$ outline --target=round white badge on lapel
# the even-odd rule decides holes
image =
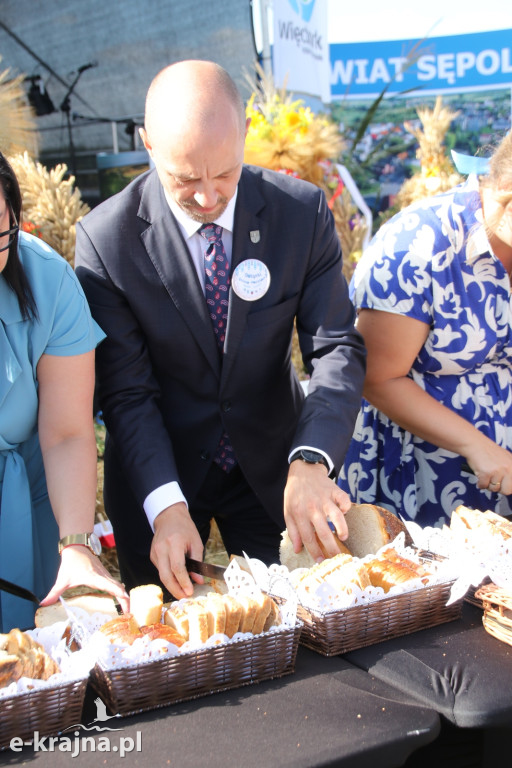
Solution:
[[[266,265],[261,261],[257,259],[247,259],[240,263],[233,272],[232,279],[232,287],[234,291],[242,300],[253,301],[260,299],[268,290],[270,283],[270,273]]]

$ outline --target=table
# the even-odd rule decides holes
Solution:
[[[134,750],[122,758],[119,752],[81,752],[72,761],[70,752],[34,752],[33,748],[25,747],[17,754],[9,750],[0,753],[0,765],[29,764],[36,758],[38,768],[69,766],[71,762],[83,768],[105,766],[170,766],[174,768],[270,768],[310,768],[314,766],[339,766],[346,768],[392,768],[400,766],[416,750],[434,740],[440,732],[440,717],[432,708],[415,703],[408,695],[369,675],[340,657],[326,658],[299,646],[294,674],[124,718],[108,720],[103,724],[123,731],[97,733],[94,738],[109,737],[111,746],[120,744],[120,738],[133,740]],[[82,723],[88,724],[95,718],[94,692],[88,690]]]
[[[442,751],[436,744],[424,751],[429,756],[425,765],[448,766],[493,766],[502,761],[501,755],[508,754],[512,721],[512,647],[494,638],[485,631],[482,624],[482,609],[464,602],[461,618],[423,631],[356,650],[344,655],[346,659],[371,675],[410,696],[419,703],[434,708],[441,716],[442,736],[446,736]],[[412,768],[421,768],[420,754],[411,761]],[[454,742],[459,742],[454,755],[448,758]],[[469,753],[463,758],[462,753],[466,748]]]
[[[413,698],[423,705],[431,707],[455,725],[465,728],[505,727],[512,725],[512,647],[494,638],[485,631],[482,624],[482,610],[465,602],[460,620],[453,621],[412,634],[356,650],[344,655],[348,661]]]

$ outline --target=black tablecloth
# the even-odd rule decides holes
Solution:
[[[395,687],[424,705],[431,707],[456,725],[466,728],[481,728],[511,726],[512,722],[512,647],[494,638],[485,631],[482,624],[482,610],[467,603],[463,606],[462,618],[436,627],[351,652],[344,656],[347,660],[379,679]]]
[[[112,746],[118,746],[120,738],[132,738],[135,749],[122,759],[119,752],[82,752],[72,759],[69,751],[35,752],[32,747],[24,747],[21,753],[0,752],[0,765],[30,764],[35,757],[37,768],[77,765],[83,766],[168,766],[174,768],[265,768],[327,766],[342,766],[346,768],[394,768],[402,765],[413,751],[435,739],[441,730],[439,716],[431,709],[414,703],[409,696],[372,677],[341,658],[325,658],[300,646],[294,674],[128,717],[108,720],[103,725],[123,730],[96,734],[95,739],[108,736]],[[88,726],[96,716],[93,691],[87,691],[82,723]],[[80,736],[91,735],[90,731],[81,730]]]

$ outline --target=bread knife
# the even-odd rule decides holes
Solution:
[[[224,579],[226,568],[221,566],[196,560],[186,556],[185,561],[186,568],[189,573],[194,573],[214,579]]]
[[[36,597],[36,595],[29,590],[23,587],[10,582],[0,577],[0,589],[20,598],[28,600],[34,602],[38,605],[40,604],[40,599]]]

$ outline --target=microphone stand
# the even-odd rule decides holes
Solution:
[[[66,114],[69,147],[70,163],[71,170],[76,180],[76,157],[72,134],[71,115],[70,97],[83,71],[90,67],[86,66],[78,69],[76,76],[69,88],[60,106],[60,110]]]

